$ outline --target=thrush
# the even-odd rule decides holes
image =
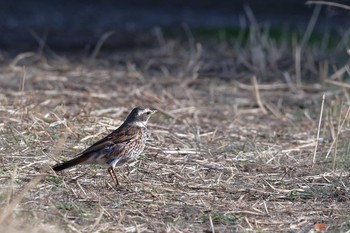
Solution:
[[[139,107],[133,109],[122,124],[121,126],[105,137],[95,143],[72,159],[68,161],[53,166],[52,169],[57,172],[79,164],[98,164],[106,167],[115,185],[118,186],[119,182],[113,168],[136,160],[143,151],[148,137],[148,132],[146,126],[151,115],[158,111]]]

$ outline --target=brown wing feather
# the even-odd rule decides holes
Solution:
[[[124,147],[123,143],[134,139],[137,135],[137,128],[128,126],[123,126],[125,127],[120,127],[114,131],[110,134],[98,141],[82,152],[75,158],[66,162],[56,165],[52,168],[56,171],[59,171],[68,168],[77,164],[83,163],[87,161],[89,158],[89,156],[96,152],[97,152],[106,148],[114,146],[115,147],[114,151],[121,151]]]
[[[119,144],[133,139],[136,135],[136,129],[133,127],[124,127],[124,130],[120,130],[120,128],[114,131],[110,134],[95,143],[81,153],[81,155],[87,155],[95,152],[107,147]]]

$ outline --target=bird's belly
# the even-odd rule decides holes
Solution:
[[[124,165],[122,164],[126,163],[131,162],[137,159],[144,149],[145,146],[143,144],[133,143],[134,144],[130,144],[124,148],[123,152],[119,154],[119,156],[114,157],[111,159],[107,161],[107,166],[112,166],[112,167]]]

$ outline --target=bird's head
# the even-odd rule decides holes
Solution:
[[[141,127],[146,127],[146,125],[148,121],[151,116],[152,115],[157,112],[156,110],[152,110],[148,108],[136,107],[131,111],[126,120],[125,123],[130,124]]]

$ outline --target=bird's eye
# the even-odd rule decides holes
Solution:
[[[150,115],[152,113],[149,111],[145,114]]]

